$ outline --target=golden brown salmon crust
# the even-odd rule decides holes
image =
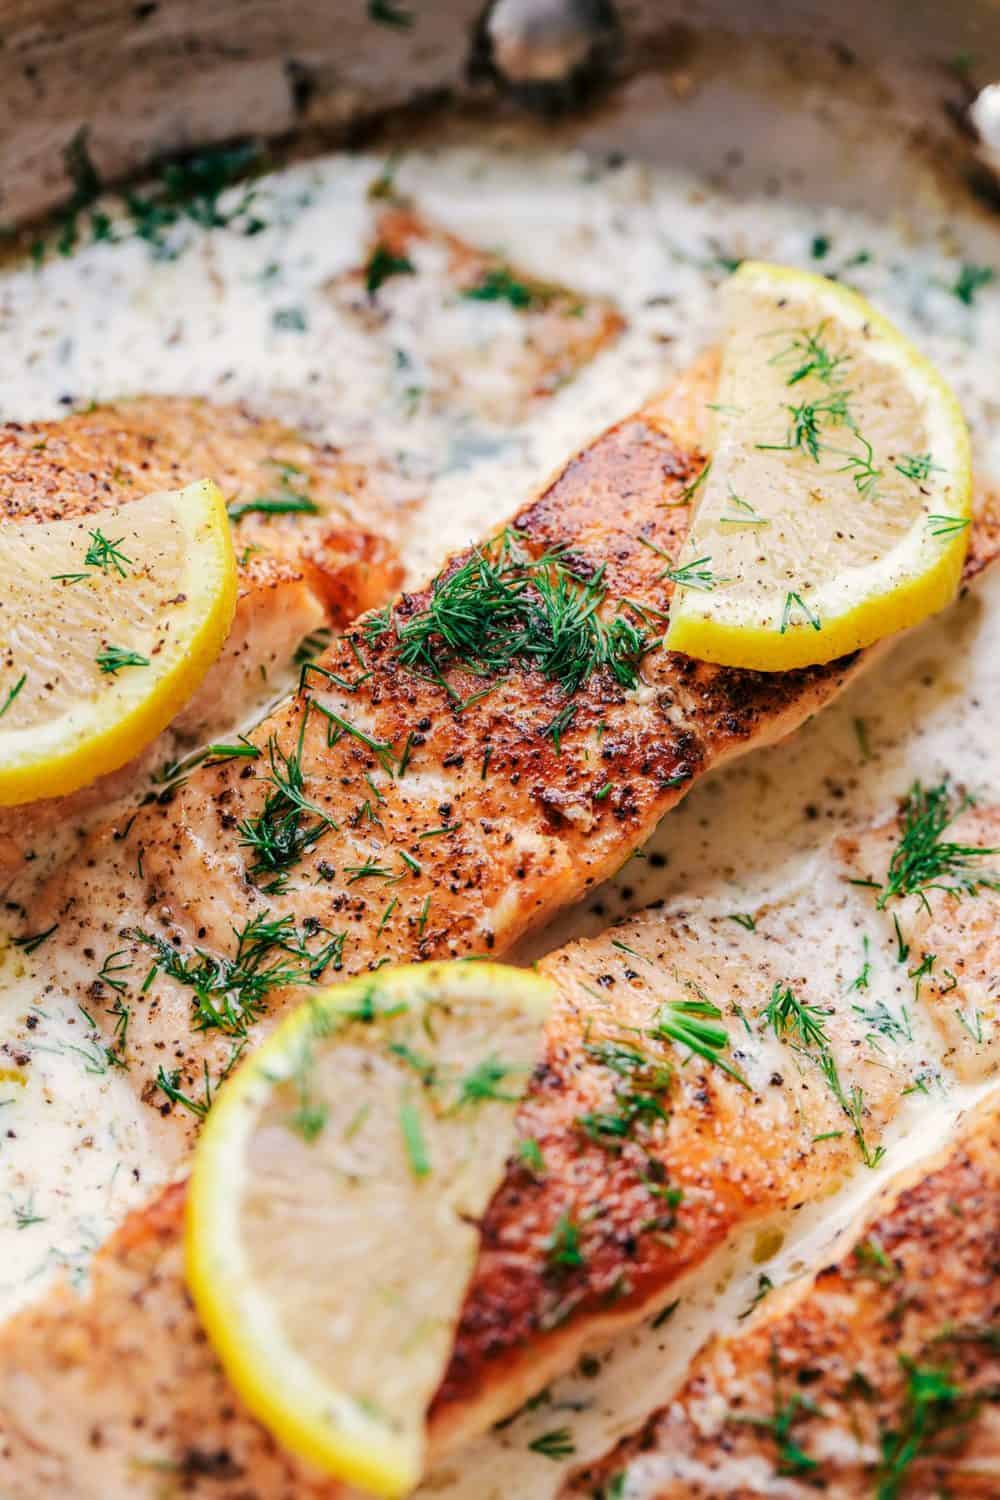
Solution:
[[[0,425],[0,518],[24,523],[80,516],[127,503],[154,491],[181,487],[206,476],[216,480],[229,502],[243,504],[261,497],[303,497],[317,512],[266,516],[250,512],[233,523],[241,592],[226,646],[196,694],[168,732],[135,763],[71,795],[23,809],[0,811],[0,890],[50,843],[52,832],[127,793],[140,777],[182,747],[232,731],[262,700],[262,685],[272,673],[286,671],[300,642],[319,627],[341,627],[391,594],[403,575],[389,536],[394,524],[388,507],[380,501],[365,470],[329,447],[311,444],[277,422],[259,418],[242,408],[186,398],[143,397],[76,413],[57,421]],[[41,877],[41,861],[27,873]]]
[[[652,647],[643,659],[639,686],[628,692],[602,667],[568,701],[562,686],[517,660],[484,696],[482,675],[456,669],[447,686],[401,664],[396,630],[430,603],[431,589],[400,597],[391,617],[364,621],[330,646],[300,692],[251,734],[261,758],[195,770],[176,795],[102,827],[32,903],[32,931],[58,926],[59,941],[38,951],[39,970],[81,995],[102,1021],[115,998],[130,1007],[128,1077],[164,1117],[160,1129],[168,1159],[183,1159],[196,1119],[182,1107],[172,1109],[157,1081],[162,1068],[188,1097],[227,1069],[240,1042],[257,1037],[302,990],[286,989],[237,1024],[195,1025],[193,989],[162,974],[143,988],[157,939],[193,961],[196,949],[232,957],[235,933],[256,917],[286,918],[330,956],[314,975],[355,972],[392,960],[503,952],[525,932],[611,874],[707,768],[781,737],[832,699],[869,658],[864,654],[806,671],[765,675],[716,667]],[[534,555],[559,547],[581,578],[602,574],[609,612],[626,599],[659,629],[673,589],[666,570],[686,531],[685,488],[703,464],[700,442],[716,365],[707,359],[666,396],[600,436],[513,518],[521,546]],[[291,765],[301,781],[293,853],[275,867],[258,845],[289,809],[287,795],[275,802]],[[117,996],[108,995],[98,973],[108,952],[119,954]]]
[[[419,360],[422,404],[472,409],[480,418],[507,423],[525,418],[539,402],[549,398],[619,336],[626,324],[614,303],[529,274],[490,251],[474,246],[426,218],[411,202],[391,198],[377,211],[374,235],[365,264],[334,279],[329,288],[336,299],[370,334],[390,325],[394,312],[404,319]],[[456,343],[453,334],[442,347],[435,337],[443,303],[466,303],[469,344]],[[516,312],[511,341],[498,348],[496,323],[486,321],[490,302]],[[481,385],[475,378],[476,367],[484,360],[490,372]],[[497,367],[513,378],[497,382]]]
[[[1000,1111],[993,1101],[941,1162],[874,1219],[839,1262],[767,1299],[744,1333],[709,1345],[672,1401],[598,1463],[577,1474],[561,1494],[599,1500],[642,1494],[645,1500],[746,1500],[767,1495],[808,1500],[819,1492],[833,1500],[925,1500],[944,1495],[990,1500],[1000,1492]]]
[[[147,988],[151,949],[133,936],[138,927],[182,952],[232,953],[232,928],[265,911],[291,916],[302,933],[345,933],[339,962],[354,971],[390,958],[505,949],[521,931],[614,869],[701,772],[725,757],[780,737],[832,698],[867,656],[778,677],[715,668],[655,649],[644,658],[642,686],[628,694],[601,673],[579,691],[558,751],[545,729],[566,704],[560,688],[516,665],[490,693],[460,710],[440,683],[413,676],[398,663],[394,630],[378,624],[335,642],[302,694],[257,735],[299,755],[309,807],[333,818],[293,869],[287,889],[263,891],[244,832],[267,792],[255,764],[196,772],[173,801],[96,835],[79,866],[57,878],[31,913],[38,926],[61,923],[53,964],[58,982],[84,990],[92,1014],[112,1005],[97,975],[112,951],[130,1010],[126,1075],[162,1112],[164,1150],[181,1162],[197,1120],[156,1087],[158,1067],[198,1103],[206,1065],[215,1080],[244,1038],[232,1027],[196,1028],[191,989],[159,975]],[[759,1009],[776,974],[765,936],[730,932],[721,947],[694,921],[654,916],[546,960],[562,994],[522,1119],[551,1165],[539,1180],[513,1164],[483,1226],[483,1253],[466,1300],[453,1358],[433,1416],[438,1449],[509,1411],[573,1359],[582,1342],[633,1321],[667,1300],[674,1280],[738,1225],[831,1187],[856,1162],[859,1145],[815,1068],[783,1047],[780,1067],[754,1072],[732,1013],[733,992],[745,994],[748,1021],[761,1048]],[[615,427],[582,453],[514,520],[525,546],[535,552],[565,544],[582,577],[604,566],[611,599],[629,598],[662,613],[671,595],[663,560],[640,536],[672,557],[686,527],[681,492],[699,470],[701,422],[715,371],[706,362],[667,397]],[[578,1121],[613,1105],[616,1070],[588,1049],[633,1023],[648,1031],[662,1001],[686,996],[688,982],[700,983],[725,1013],[736,1061],[751,1087],[695,1060],[676,1070],[665,1121],[653,1116],[643,1149],[616,1149]],[[845,1085],[864,1087],[861,1130],[873,1150],[902,1086],[891,1065],[862,1057],[849,1021],[832,1036]],[[173,1339],[158,1341],[155,1409],[170,1423]],[[564,1214],[580,1230],[581,1264],[553,1257],[553,1235]],[[981,518],[970,576],[997,550],[996,520]],[[39,1378],[18,1353],[21,1319],[3,1344],[7,1370]],[[258,1037],[295,992],[284,991],[241,1029]],[[452,686],[463,701],[484,686],[473,674],[456,674]],[[426,590],[397,604],[395,619],[409,619],[429,599]],[[178,1278],[170,1308],[184,1301]],[[663,1065],[678,1061],[663,1042]]]

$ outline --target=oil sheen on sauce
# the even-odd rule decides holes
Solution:
[[[92,245],[0,279],[0,418],[56,418],[70,406],[146,392],[177,392],[248,401],[395,470],[427,494],[404,528],[410,578],[423,579],[448,553],[502,519],[573,449],[667,382],[716,332],[715,290],[732,260],[750,255],[840,274],[893,316],[950,378],[970,419],[980,474],[1000,473],[1000,424],[994,386],[1000,335],[1000,285],[981,285],[969,301],[954,292],[964,265],[982,259],[981,225],[963,223],[950,205],[922,202],[919,223],[883,223],[779,196],[732,197],[680,172],[538,152],[453,149],[409,155],[396,168],[396,185],[445,226],[541,276],[617,300],[630,325],[620,341],[523,422],[505,420],[518,313],[506,305],[458,309],[430,321],[409,290],[377,339],[342,315],[330,283],[364,259],[372,211],[365,192],[385,164],[371,156],[331,157],[280,173],[260,186],[265,227],[252,237],[187,228],[175,257],[155,259],[142,241]],[[994,706],[1000,699],[1000,577],[996,577],[908,638],[839,701],[785,744],[756,754],[701,783],[606,887],[523,946],[524,961],[656,900],[697,906],[708,917],[763,907],[780,910],[789,964],[806,990],[811,975],[835,975],[846,993],[869,939],[871,1001],[912,1002],[912,984],[845,898],[829,852],[836,833],[886,813],[915,777],[936,781],[946,772],[975,795],[994,796],[1000,765]],[[14,1062],[0,1071],[0,1304],[5,1312],[41,1294],[59,1272],[84,1283],[89,1256],[125,1212],[156,1188],[158,1167],[133,1093],[108,1062],[85,1013],[33,988],[30,956],[8,947],[0,955],[0,1031]],[[859,1173],[839,1194],[729,1245],[683,1286],[670,1323],[623,1336],[551,1387],[541,1401],[428,1478],[420,1493],[456,1500],[543,1500],[555,1490],[564,1466],[529,1446],[548,1429],[570,1429],[574,1464],[598,1453],[670,1395],[692,1352],[712,1329],[728,1327],[753,1298],[763,1270],[776,1285],[822,1261],[837,1235],[888,1177],[937,1147],[976,1094],[936,1075],[929,1093],[906,1101],[878,1170]],[[425,379],[429,335],[436,360],[462,373],[446,400]],[[913,1068],[934,1054],[914,1006]],[[629,1500],[656,1482],[654,1470],[629,1481]]]

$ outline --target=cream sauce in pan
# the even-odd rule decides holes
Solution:
[[[348,317],[329,283],[365,257],[372,213],[365,191],[384,163],[369,156],[333,157],[278,173],[258,189],[263,230],[252,236],[182,227],[175,258],[155,259],[142,239],[91,245],[0,278],[0,418],[54,418],[71,405],[157,390],[250,400],[401,474],[428,498],[405,522],[403,544],[412,579],[507,514],[571,450],[668,381],[715,333],[715,289],[732,260],[751,255],[839,273],[897,319],[952,380],[971,422],[980,474],[1000,473],[1000,281],[967,291],[968,267],[990,262],[987,231],[930,194],[907,222],[882,223],[770,194],[741,199],[680,173],[527,151],[453,150],[410,155],[396,167],[397,186],[450,229],[539,275],[618,300],[630,326],[624,336],[548,402],[511,426],[508,412],[520,338],[516,310],[503,303],[427,308],[427,291],[401,285],[386,324],[374,332]],[[607,887],[524,946],[523,961],[655,900],[698,902],[711,914],[783,906],[790,962],[806,987],[810,973],[835,974],[846,993],[863,960],[866,931],[834,871],[829,846],[837,831],[886,813],[914,778],[950,775],[974,793],[993,798],[1000,780],[1000,575],[911,636],[838,703],[786,744],[757,754],[702,783]],[[18,1059],[19,1077],[0,1076],[0,1302],[5,1311],[39,1295],[60,1270],[83,1281],[89,1255],[126,1211],[157,1186],[159,1172],[133,1092],[109,1064],[86,1015],[49,995],[40,1007],[27,956],[8,947],[0,959],[0,1033]],[[915,1070],[927,1066],[930,1092],[911,1097],[897,1122],[882,1167],[859,1175],[836,1196],[727,1248],[685,1287],[670,1322],[626,1336],[426,1482],[421,1492],[463,1500],[551,1496],[564,1465],[529,1446],[550,1431],[568,1428],[571,1463],[596,1454],[667,1396],[699,1342],[748,1307],[763,1272],[776,1284],[824,1259],[836,1234],[880,1182],[942,1141],[974,1094],[937,1075],[917,1007],[913,1044]],[[871,931],[869,1001],[912,1002],[911,985]],[[433,370],[462,375],[443,396]]]

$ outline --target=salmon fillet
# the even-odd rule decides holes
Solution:
[[[876,1214],[837,1262],[767,1298],[744,1332],[708,1345],[671,1402],[601,1460],[575,1476],[560,1494],[600,1500],[746,1500],[762,1495],[807,1500],[819,1491],[833,1500],[855,1500],[958,1496],[989,1500],[1000,1492],[1000,1350],[998,1344],[1000,1225],[1000,1107],[995,1100],[979,1114],[941,1160]]]
[[[873,1159],[910,1076],[904,1056],[866,1042],[866,1028],[831,973],[826,990],[804,989],[789,968],[784,914],[760,913],[753,931],[693,909],[645,914],[594,940],[572,944],[543,961],[559,992],[542,1059],[519,1115],[519,1129],[541,1152],[541,1173],[514,1161],[482,1224],[482,1248],[459,1323],[453,1356],[432,1412],[432,1443],[437,1456],[513,1409],[573,1362],[584,1348],[649,1315],[671,1298],[675,1282],[741,1227],[830,1192],[858,1167],[863,1150]],[[154,1495],[164,1472],[178,1476],[178,1493],[229,1500],[338,1495],[337,1487],[297,1473],[234,1397],[199,1328],[185,1288],[181,1252],[185,1188],[175,1183],[151,1209],[135,1213],[98,1256],[86,1299],[65,1288],[14,1318],[0,1338],[0,1491],[14,1500],[69,1494],[82,1500]],[[694,998],[711,1008],[729,1040],[713,1064],[657,1031],[665,1007]],[[822,1021],[824,1047],[803,1046],[800,1032],[767,1019],[775,989],[792,988]],[[834,1060],[839,1094],[821,1065],[822,1049]],[[842,1102],[858,1097],[856,1134]],[[659,1105],[630,1112],[635,1098]],[[573,1254],[552,1255],[561,1241]]]
[[[57,933],[36,955],[38,974],[78,997],[117,1038],[122,1006],[129,1008],[128,1046],[121,1059],[135,1088],[161,1115],[157,1126],[167,1167],[183,1162],[210,1090],[249,1040],[258,1038],[303,988],[267,982],[265,995],[233,1015],[230,995],[198,1000],[199,965],[220,961],[245,973],[248,944],[254,969],[307,968],[313,981],[395,960],[505,951],[525,932],[611,874],[706,769],[786,735],[840,691],[872,653],[794,673],[763,675],[702,664],[654,646],[673,590],[667,572],[687,526],[686,488],[703,464],[704,419],[717,364],[708,358],[666,396],[610,429],[570,462],[511,522],[520,550],[568,558],[576,577],[599,579],[606,612],[616,600],[652,628],[649,648],[631,690],[601,666],[571,694],[527,660],[511,660],[498,678],[458,666],[445,682],[400,660],[400,631],[432,605],[435,588],[402,596],[392,610],[364,621],[331,644],[298,693],[249,735],[260,756],[195,770],[173,796],[100,826],[31,903],[31,930]],[[992,519],[978,531],[969,576],[985,561],[996,539]],[[263,923],[284,922],[283,942],[255,941]],[[448,563],[448,575],[480,555],[466,552]],[[110,958],[118,975],[112,988],[101,976]]]
[[[0,517],[17,522],[46,521],[85,515],[137,499],[156,490],[179,488],[207,475],[218,482],[232,508],[270,498],[315,507],[315,513],[264,514],[251,510],[232,522],[240,577],[237,611],[227,643],[197,693],[169,729],[139,760],[73,795],[15,810],[0,810],[0,889],[30,860],[34,881],[55,850],[55,834],[126,794],[148,772],[185,748],[230,731],[261,704],[269,676],[279,683],[301,641],[322,626],[340,627],[390,594],[402,577],[389,537],[395,522],[364,470],[333,449],[309,443],[279,423],[256,417],[242,408],[177,397],[145,397],[75,413],[58,421],[0,425]]]
[[[506,426],[524,420],[621,334],[626,325],[618,309],[608,300],[538,278],[508,263],[500,254],[472,245],[433,222],[410,202],[392,197],[380,204],[366,261],[327,284],[332,298],[368,335],[385,340],[393,384],[405,409],[464,412],[472,417]]]
[[[504,949],[530,925],[611,872],[699,773],[727,757],[782,736],[832,697],[872,654],[779,677],[715,668],[652,648],[634,692],[597,672],[574,695],[567,721],[564,693],[537,670],[514,665],[485,698],[480,677],[451,673],[450,686],[411,674],[398,659],[399,628],[428,606],[427,590],[333,644],[307,688],[258,735],[298,760],[313,832],[325,807],[338,827],[323,826],[279,889],[266,892],[239,835],[266,798],[253,764],[194,773],[171,804],[94,837],[85,862],[54,880],[41,916],[62,924],[48,964],[58,983],[110,1002],[99,971],[111,950],[136,973],[127,983],[129,1076],[163,1112],[164,1150],[180,1163],[207,1097],[197,1095],[297,992],[276,988],[262,1012],[199,1029],[197,987],[169,979],[170,953],[232,955],[231,929],[255,913],[287,917],[313,954],[335,945],[319,972],[375,966],[387,958]],[[780,943],[656,914],[545,960],[561,996],[522,1119],[550,1165],[541,1178],[513,1165],[483,1224],[483,1249],[433,1416],[435,1448],[448,1447],[507,1412],[572,1361],[580,1347],[665,1303],[676,1278],[739,1225],[835,1186],[877,1142],[902,1090],[899,1068],[866,1054],[857,1021],[818,996],[838,1087],[763,1018],[768,995],[789,977],[774,966]],[[66,1362],[65,1406],[99,1435],[89,1455],[99,1477],[80,1495],[134,1494],[136,1435],[156,1426],[158,1463],[180,1463],[195,1441],[186,1416],[192,1328],[176,1250],[182,1195],[171,1190],[159,1207],[154,1245],[139,1215],[101,1257],[95,1296],[82,1305],[66,1294],[13,1322],[0,1349],[10,1433],[7,1488],[40,1497],[45,1473],[79,1472],[72,1450],[83,1427],[56,1429],[61,1386],[49,1359],[55,1319],[78,1354]],[[577,457],[514,520],[521,546],[539,552],[564,543],[583,578],[603,565],[610,595],[662,612],[671,592],[657,550],[673,556],[686,528],[682,492],[700,470],[705,400],[715,376],[707,360],[667,396],[612,429]],[[729,1061],[745,1080],[693,1058],[685,1067],[665,1037],[646,1043],[656,1066],[673,1069],[667,1120],[639,1111],[621,1139],[601,1117],[617,1113],[621,1060],[608,1051],[632,1021],[655,1030],[661,1007],[702,993],[730,1037]],[[202,1345],[200,1412],[218,1411],[233,1452],[253,1452],[259,1442]],[[108,1361],[90,1363],[81,1318],[123,1339],[149,1283],[160,1336],[142,1332],[129,1364],[115,1341]],[[974,529],[968,579],[993,559],[997,524],[987,510]],[[250,1467],[227,1490],[202,1485],[204,1495],[283,1494]],[[579,1262],[551,1259],[562,1221],[577,1231]],[[141,1246],[140,1283],[118,1275],[117,1257]],[[548,726],[562,712],[565,724],[558,747]],[[185,1493],[200,1492],[189,1464]]]

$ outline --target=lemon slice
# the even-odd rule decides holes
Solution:
[[[205,480],[180,491],[154,494],[123,507],[50,523],[9,525],[0,529],[0,806],[66,793],[125,763],[160,732],[195,690],[220,650],[231,625],[236,603],[236,568],[223,496],[214,484]]]
[[[391,968],[328,990],[295,1012],[225,1085],[208,1119],[197,1149],[188,1200],[186,1255],[189,1284],[201,1319],[234,1387],[281,1444],[326,1473],[379,1495],[400,1496],[418,1481],[425,1461],[427,1409],[445,1371],[465,1290],[480,1246],[477,1225],[516,1146],[516,1111],[537,1059],[553,986],[533,973],[468,960]]]
[[[916,623],[946,605],[956,592],[968,539],[971,509],[970,441],[958,404],[942,377],[891,324],[856,293],[817,275],[760,263],[745,263],[723,288],[726,329],[709,465],[700,484],[692,526],[675,569],[667,647],[720,665],[783,671],[831,660]]]

